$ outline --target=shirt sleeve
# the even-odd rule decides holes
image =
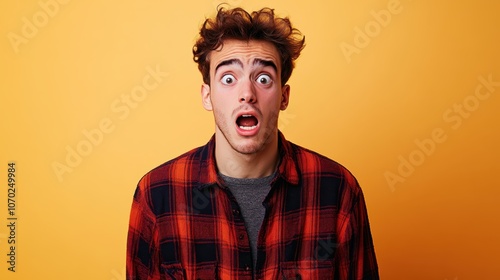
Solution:
[[[345,194],[341,206],[341,212],[345,213],[343,216],[342,222],[339,226],[339,245],[335,260],[337,275],[335,279],[346,280],[379,280],[378,267],[370,228],[367,210],[363,194],[356,182],[355,184],[356,188],[352,189]]]
[[[126,263],[126,279],[131,280],[156,279],[160,279],[159,258],[159,249],[158,236],[156,228],[156,218],[148,203],[147,194],[140,182],[134,195],[130,216],[127,244]]]

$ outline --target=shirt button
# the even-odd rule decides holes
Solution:
[[[241,234],[237,237],[241,240],[244,238],[244,234]]]
[[[246,271],[249,271],[250,269],[251,268],[247,265],[245,268]]]

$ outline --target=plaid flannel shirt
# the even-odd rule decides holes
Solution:
[[[315,279],[364,280],[379,279],[377,263],[363,194],[356,180],[347,169],[332,160],[287,141],[279,131],[279,151],[281,158],[276,178],[272,182],[270,191],[263,203],[266,210],[265,217],[258,236],[258,251],[256,272],[252,267],[252,256],[246,228],[236,201],[217,175],[214,153],[215,143],[214,136],[205,146],[195,149],[152,170],[141,179],[135,192],[131,210],[127,246],[126,272],[128,280],[159,279]]]

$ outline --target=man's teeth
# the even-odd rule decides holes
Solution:
[[[251,130],[256,128],[258,126],[255,125],[253,126],[239,126],[241,129],[246,130]]]
[[[258,125],[248,126],[240,125],[239,128],[243,130],[247,130],[247,131],[255,129],[257,126]],[[243,118],[253,117],[254,116],[249,114],[245,114],[240,116]]]

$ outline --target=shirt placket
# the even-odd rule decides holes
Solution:
[[[236,240],[235,244],[237,244],[238,258],[237,266],[236,270],[241,272],[238,279],[252,279],[253,269],[252,255],[251,252],[249,238],[248,234],[242,214],[239,206],[234,197],[227,188],[223,188],[228,195],[230,200],[231,210],[235,227],[234,229],[235,231]]]

